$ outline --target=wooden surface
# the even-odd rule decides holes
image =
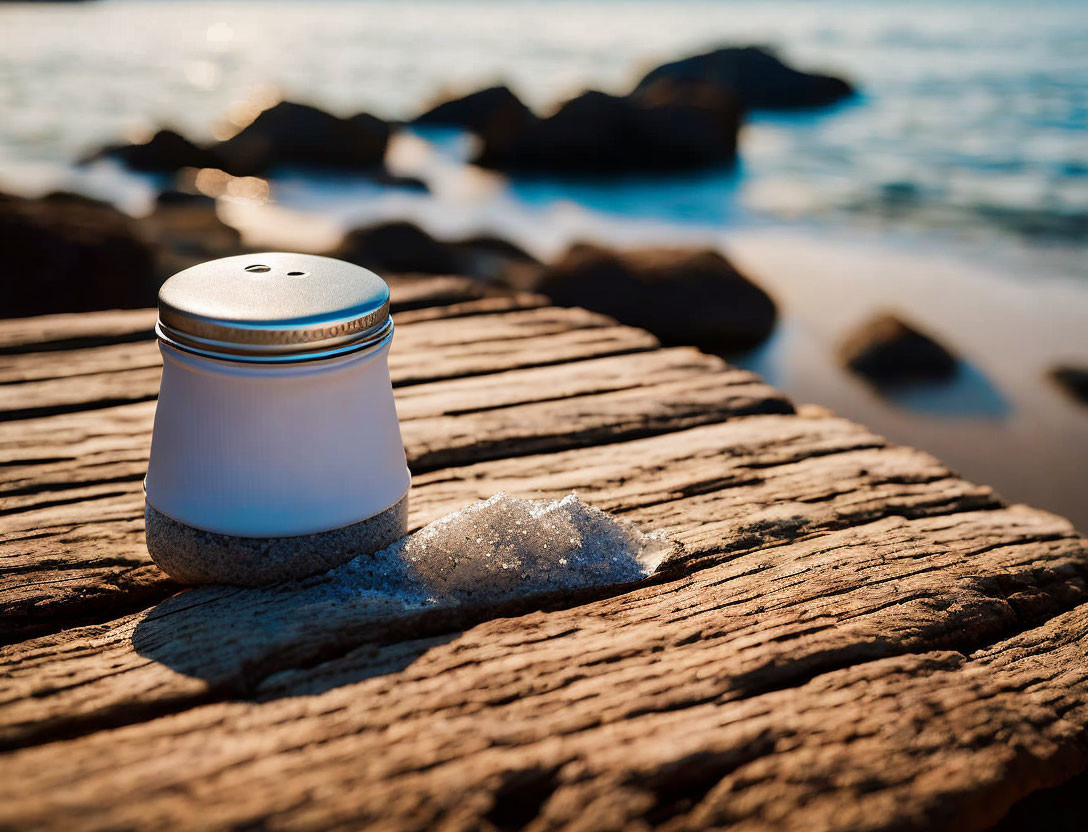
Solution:
[[[660,349],[649,335],[583,311],[552,308],[536,296],[490,296],[462,280],[442,278],[394,285],[397,333],[390,361],[413,479],[412,527],[500,490],[527,496],[578,494],[649,529],[666,529],[685,546],[681,555],[645,582],[486,608],[444,608],[398,619],[372,605],[329,599],[323,579],[256,590],[211,587],[183,592],[149,562],[142,541],[142,490],[159,364],[147,310],[0,322],[0,634],[4,639],[0,706],[0,828],[149,828],[646,829],[984,829],[1000,821],[1026,794],[1057,785],[1088,769],[1088,544],[1061,517],[1001,501],[990,489],[965,482],[926,453],[901,447],[814,406],[797,407],[748,372],[687,348]]]

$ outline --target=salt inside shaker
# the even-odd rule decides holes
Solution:
[[[163,369],[145,489],[146,546],[156,564],[183,583],[261,584],[319,573],[359,555],[380,550],[405,534],[409,478],[387,366],[393,332],[387,285],[367,269],[330,258],[288,253],[266,253],[224,258],[183,270],[166,281],[159,292],[157,326]]]

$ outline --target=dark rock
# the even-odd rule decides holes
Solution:
[[[461,127],[481,133],[497,122],[524,122],[531,117],[530,111],[507,86],[496,86],[440,103],[418,116],[413,123],[420,125],[433,125]]]
[[[155,274],[153,254],[131,218],[109,206],[95,201],[61,194],[45,199],[27,199],[6,195],[0,198],[0,248],[4,253],[4,278],[0,286],[0,316],[17,316],[151,306],[155,304],[158,284]]]
[[[464,250],[490,254],[507,259],[533,264],[539,264],[538,260],[523,249],[506,239],[487,234],[482,234],[465,237],[450,244]]]
[[[1088,405],[1088,367],[1059,366],[1051,369],[1049,375],[1067,394],[1080,403]]]
[[[218,160],[218,167],[235,176],[259,176],[278,166],[296,166],[368,171],[381,168],[390,134],[389,125],[373,116],[361,114],[349,119],[342,119],[311,106],[289,102],[281,102],[261,113],[236,135],[210,149]]]
[[[531,255],[509,241],[490,235],[477,235],[454,241],[439,240],[409,221],[395,221],[350,231],[336,250],[329,254],[371,269],[380,274],[407,274],[462,275],[488,282],[498,282],[519,288],[527,287],[540,271],[540,265]]]
[[[510,241],[492,235],[482,234],[464,238],[447,244],[462,258],[462,273],[484,281],[499,283],[511,288],[524,289],[532,285],[540,273],[541,265],[537,259]]]
[[[111,210],[115,210],[110,203],[83,194],[61,190],[48,192],[39,199],[43,202],[53,204],[61,204],[80,205],[85,207]]]
[[[402,220],[350,231],[332,256],[357,264],[381,274],[396,273],[461,274],[465,259],[452,247],[437,240],[414,224]]]
[[[733,97],[703,85],[669,81],[626,98],[591,91],[567,102],[553,115],[544,119],[530,119],[519,125],[502,122],[483,132],[484,147],[476,163],[491,167],[510,170],[561,172],[581,174],[603,174],[644,171],[657,172],[680,170],[730,163],[735,159],[737,133],[740,122],[740,109]]]
[[[877,385],[893,385],[917,381],[945,381],[954,374],[958,363],[956,357],[929,336],[891,314],[883,314],[873,319],[851,334],[840,346],[840,357],[847,367]]]
[[[156,256],[156,274],[163,279],[183,269],[207,260],[239,254],[244,252],[239,232],[219,219],[216,209],[216,201],[208,196],[168,190],[158,196],[155,208],[151,214],[139,221],[140,232],[153,245]]]
[[[156,197],[155,204],[157,209],[167,207],[184,206],[192,208],[200,208],[214,211],[217,201],[211,196],[201,193],[177,190],[167,190],[159,193]]]
[[[383,168],[369,175],[370,180],[377,184],[414,191],[421,193],[428,193],[430,189],[426,182],[418,177],[394,174]]]
[[[664,64],[649,72],[636,87],[636,93],[660,80],[695,81],[714,85],[735,95],[745,109],[788,109],[825,106],[849,96],[855,92],[849,82],[837,77],[801,72],[786,65],[768,51],[755,47],[726,48]]]
[[[708,352],[727,353],[750,348],[765,339],[775,327],[776,311],[774,303],[766,293],[738,272],[723,256],[713,250],[646,249],[618,252],[587,244],[575,244],[543,273],[535,289],[561,305],[580,306],[611,316],[621,322],[649,330],[667,345],[694,345]]]
[[[217,166],[216,160],[208,150],[195,144],[183,136],[171,130],[159,130],[147,143],[109,146],[92,155],[87,161],[105,157],[115,158],[134,171],[153,173],[173,173],[187,167],[203,168]]]

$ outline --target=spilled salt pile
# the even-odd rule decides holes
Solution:
[[[661,533],[645,534],[628,523],[584,503],[573,493],[558,501],[520,499],[501,493],[444,517],[407,536],[373,556],[362,556],[327,574],[341,589],[394,594],[407,605],[426,604],[491,603],[535,594],[634,581],[651,574],[677,546]]]

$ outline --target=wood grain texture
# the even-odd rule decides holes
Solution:
[[[155,309],[132,309],[83,314],[64,314],[0,320],[0,356],[28,355],[135,341],[151,341],[154,337]],[[498,299],[501,304],[511,300],[509,293],[500,294],[473,280],[459,276],[393,277],[386,279],[390,289],[390,305],[393,312],[439,307],[448,315],[449,306],[485,298]],[[529,295],[518,295],[517,300],[524,301]],[[1,365],[6,369],[12,365],[5,362]]]
[[[25,635],[51,621],[73,621],[120,604],[125,609],[131,592],[144,604],[155,583],[163,594],[177,587],[163,575],[152,569],[142,543],[142,481],[145,473],[154,402],[139,404],[9,423],[0,430],[0,445],[8,438],[22,455],[0,470],[0,540],[7,543],[0,557],[8,576],[0,595],[7,609],[0,633]],[[749,372],[731,369],[718,359],[682,349],[641,353],[419,386],[424,393],[407,398],[402,427],[410,469],[419,473],[468,461],[607,443],[676,430],[745,413],[790,411],[790,404]],[[98,523],[102,511],[110,511],[109,523]]]
[[[443,470],[415,479],[411,502],[411,526],[421,525],[497,488],[519,494],[558,497],[575,490],[591,502],[649,527],[666,529],[685,544],[684,560],[688,561],[762,548],[803,535],[893,514],[920,516],[999,505],[989,490],[964,483],[926,455],[909,449],[885,447],[879,438],[843,420],[771,416],[719,424],[712,427],[595,449],[592,454],[573,451]],[[25,642],[3,652],[14,685],[29,685],[11,706],[0,705],[0,723],[7,723],[14,733],[0,735],[0,746],[38,741],[35,731],[57,732],[65,719],[73,722],[63,733],[75,731],[78,726],[118,720],[123,714],[166,707],[182,693],[172,685],[170,669],[132,653],[132,633],[141,613],[105,628],[86,629],[87,642],[75,642],[71,629],[63,634],[65,662],[52,662],[54,637]],[[296,618],[295,606],[306,593],[290,591],[284,612],[273,612],[275,605],[259,599],[254,605],[266,628],[277,633],[274,645],[249,644],[244,662],[232,663],[203,686],[181,685],[200,698],[217,689],[245,690],[253,684],[238,673],[282,659],[298,649],[310,654],[338,648],[340,638],[372,620],[366,610],[340,609],[321,616],[320,626],[332,643],[323,642],[307,619],[304,641],[287,638],[285,627]],[[203,634],[217,642],[245,643],[245,633],[220,623]],[[707,489],[699,473],[715,455],[725,455],[729,463],[714,472],[717,488]],[[106,645],[119,646],[122,654],[106,659],[110,679],[124,672],[125,685],[99,684],[103,657],[113,654]],[[192,634],[181,640],[197,653],[221,651]],[[778,460],[769,459],[761,447],[774,436],[782,437]],[[307,582],[308,594],[319,604],[323,590],[321,582]],[[130,696],[133,690],[153,690],[153,701]],[[221,598],[219,590],[183,598]],[[134,680],[149,675],[154,681],[133,686]]]
[[[410,523],[414,527],[496,491],[553,498],[573,491],[647,529],[666,529],[684,548],[654,576],[636,584],[482,605],[409,610],[345,599],[333,575],[261,589],[208,587],[181,592],[149,562],[142,543],[142,481],[153,405],[157,368],[142,311],[42,321],[0,323],[0,389],[22,387],[40,398],[8,405],[9,421],[0,425],[0,606],[7,645],[0,649],[0,827],[60,829],[148,828],[629,829],[986,829],[1030,792],[1060,784],[1088,768],[1088,543],[1061,517],[1004,502],[988,488],[968,483],[926,453],[898,446],[818,407],[797,408],[752,375],[690,349],[660,349],[649,336],[580,310],[555,310],[530,297],[456,296],[456,281],[430,293],[417,282],[416,310],[400,313],[393,365],[398,410],[414,475]]]

